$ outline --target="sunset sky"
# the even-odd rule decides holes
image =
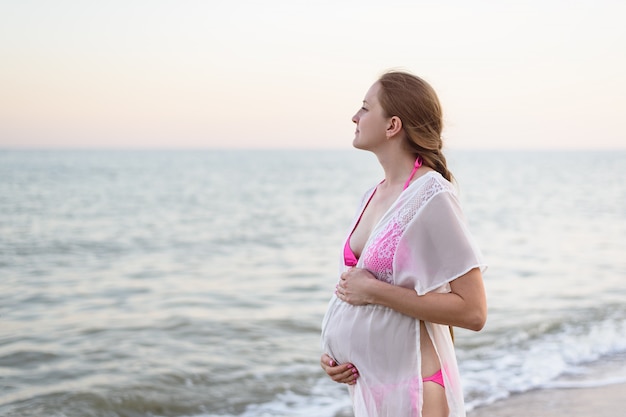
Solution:
[[[90,1],[0,0],[0,148],[232,148],[349,148],[355,131],[351,119],[372,82],[387,69],[405,69],[428,80],[438,92],[445,111],[447,147],[466,149],[502,148],[507,149],[625,149],[626,141],[626,2],[615,0],[438,1],[224,0],[158,0]]]

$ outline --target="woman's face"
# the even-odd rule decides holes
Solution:
[[[380,89],[380,83],[375,83],[367,92],[363,101],[363,105],[351,119],[356,125],[355,137],[353,141],[353,146],[359,149],[372,150],[386,141],[386,131],[388,123],[388,118],[386,117],[378,99],[378,93]]]

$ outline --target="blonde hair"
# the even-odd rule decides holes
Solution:
[[[378,81],[381,87],[378,98],[387,117],[397,116],[402,122],[402,126],[405,133],[406,142],[410,150],[421,157],[424,165],[436,170],[449,181],[453,181],[453,174],[448,170],[446,159],[442,152],[443,142],[441,135],[443,128],[443,117],[441,105],[434,89],[423,79],[405,72],[393,71],[383,74]]]

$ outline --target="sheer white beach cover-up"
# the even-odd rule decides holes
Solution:
[[[475,268],[485,269],[481,254],[470,235],[453,186],[438,173],[429,171],[406,188],[372,231],[356,266],[370,270],[378,279],[403,287],[415,289],[420,296],[432,291],[450,292],[449,282]],[[340,300],[333,294],[322,324],[322,349],[339,363],[352,362],[360,372],[356,385],[349,386],[355,417],[421,417],[423,384],[421,374],[420,321],[379,305],[354,306]],[[425,322],[426,327],[440,360],[450,417],[465,416],[463,394],[453,345],[448,326]],[[366,193],[351,226],[352,231],[374,189]],[[347,269],[341,257],[340,273]]]

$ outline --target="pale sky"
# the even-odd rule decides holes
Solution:
[[[615,0],[436,1],[246,0],[152,0],[98,1],[0,0],[0,148],[74,147],[85,148],[350,148],[353,137],[352,116],[360,106],[366,90],[387,69],[405,69],[428,80],[438,92],[445,112],[447,148],[470,149],[500,148],[509,149],[626,149],[626,2]]]

